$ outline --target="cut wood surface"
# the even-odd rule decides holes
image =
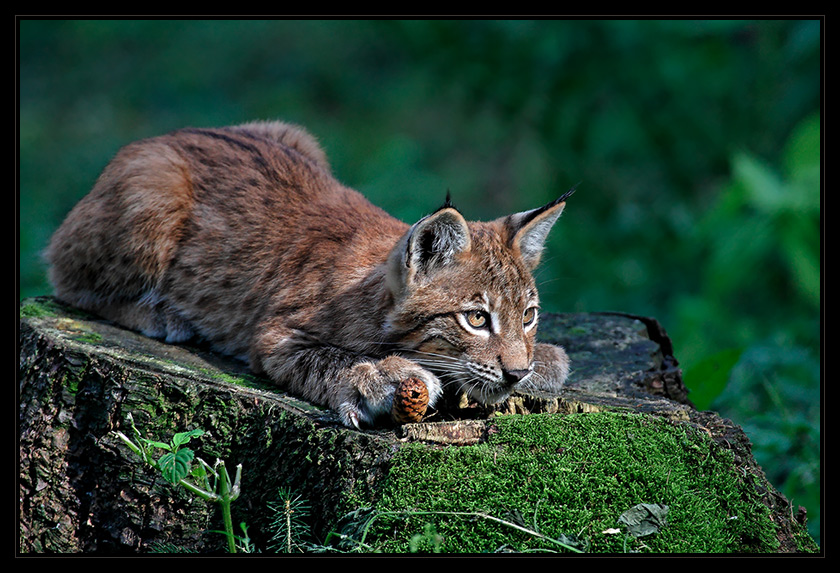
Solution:
[[[758,500],[760,513],[772,521],[775,545],[742,540],[735,550],[778,551],[815,550],[787,501],[771,487],[751,456],[748,439],[737,426],[711,412],[698,412],[690,403],[671,344],[663,328],[654,319],[614,313],[547,315],[541,317],[540,338],[563,345],[571,357],[573,370],[565,390],[558,396],[517,395],[491,408],[451,401],[428,413],[422,422],[368,431],[345,429],[332,412],[287,395],[265,379],[251,374],[243,364],[199,346],[171,345],[131,332],[43,297],[24,300],[20,305],[19,361],[19,551],[23,553],[131,553],[148,551],[155,543],[173,543],[191,551],[212,552],[222,547],[218,537],[206,532],[222,529],[216,508],[168,484],[130,453],[114,434],[115,429],[128,434],[128,414],[148,437],[164,441],[174,433],[199,428],[207,433],[196,441],[196,453],[211,464],[217,458],[243,466],[242,496],[234,505],[235,520],[247,522],[256,544],[264,543],[269,519],[266,509],[282,488],[292,489],[309,502],[312,536],[322,542],[350,512],[382,503],[394,481],[390,473],[399,452],[410,445],[436,451],[442,448],[468,448],[484,443],[496,432],[495,420],[528,415],[555,417],[604,412],[648,416],[707,435],[712,447],[729,452]]]

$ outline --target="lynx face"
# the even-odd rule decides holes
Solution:
[[[445,388],[451,387],[484,404],[496,403],[507,397],[517,386],[526,384],[534,375],[534,336],[538,312],[535,302],[508,302],[483,292],[461,301],[453,311],[442,315],[432,316],[424,328],[402,343],[413,348],[406,355],[438,376]]]
[[[535,369],[535,338],[539,315],[539,299],[531,271],[538,261],[544,238],[535,236],[546,232],[563,207],[541,210],[488,223],[467,223],[449,204],[414,226],[392,257],[391,281],[396,303],[387,323],[388,340],[402,349],[401,353],[435,374],[446,388],[465,393],[480,403],[493,404],[505,398],[515,389],[530,385],[545,386],[544,375]]]

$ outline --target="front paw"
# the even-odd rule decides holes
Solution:
[[[570,361],[564,349],[550,344],[539,343],[535,345],[534,356],[534,373],[521,388],[526,391],[530,390],[554,394],[559,393],[570,372]]]
[[[398,386],[405,381],[415,380],[425,385],[425,393],[428,397],[427,406],[433,406],[442,393],[441,383],[433,374],[407,359],[396,356],[391,356],[376,362],[363,362],[355,365],[350,371],[343,383],[338,411],[342,421],[345,425],[358,428],[364,425],[372,426],[378,418],[390,417],[394,406],[394,397]],[[399,408],[396,421],[400,421]]]

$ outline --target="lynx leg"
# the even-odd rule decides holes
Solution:
[[[178,313],[167,306],[166,302],[155,300],[149,296],[145,296],[133,301],[119,302],[100,302],[89,304],[87,309],[106,319],[153,338],[162,339],[169,343],[178,343],[187,341],[195,336],[195,332],[190,323]],[[78,304],[81,308],[85,308],[83,304]]]
[[[375,420],[391,413],[395,390],[403,380],[413,377],[425,382],[429,396],[429,405],[433,405],[442,393],[441,384],[435,376],[412,361],[398,356],[391,356],[381,359],[355,354],[339,348],[321,343],[308,337],[305,333],[280,326],[266,329],[260,337],[250,358],[252,369],[265,373],[276,383],[290,392],[310,401],[330,408],[337,412],[343,424],[350,427],[373,425]]]
[[[337,409],[344,423],[358,427],[362,425],[373,425],[376,419],[391,415],[395,391],[402,382],[411,378],[417,378],[425,384],[428,394],[428,405],[433,406],[441,395],[442,389],[440,382],[433,374],[407,359],[396,356],[390,356],[375,362],[362,362],[354,366],[346,380],[350,384],[344,384],[339,392]]]
[[[544,343],[537,343],[534,349],[534,372],[525,383],[525,387],[547,393],[556,393],[560,391],[569,374],[570,368],[570,361],[564,349],[558,346]]]

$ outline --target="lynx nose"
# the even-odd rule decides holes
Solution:
[[[503,370],[502,372],[504,380],[506,381],[508,385],[512,386],[518,383],[532,371],[525,369],[521,370]]]

